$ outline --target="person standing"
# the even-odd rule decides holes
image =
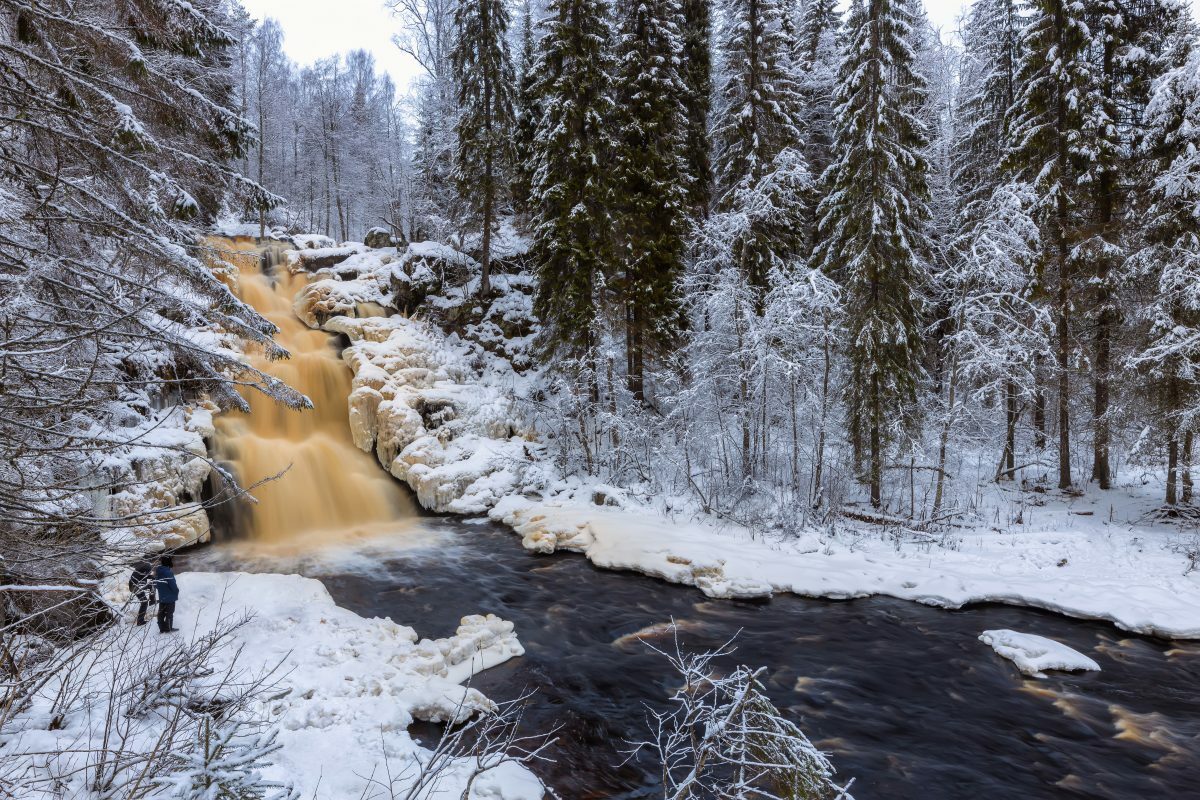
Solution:
[[[154,584],[157,591],[159,604],[158,609],[157,620],[160,633],[173,632],[179,630],[173,626],[173,618],[175,607],[179,594],[177,582],[172,569],[173,561],[171,556],[163,555],[160,559],[160,563],[155,572]]]
[[[142,556],[134,565],[129,579],[128,586],[132,598],[139,602],[136,625],[146,625],[146,613],[153,596],[153,587],[151,579],[155,569],[149,556]]]

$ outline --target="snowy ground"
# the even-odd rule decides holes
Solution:
[[[58,682],[45,686],[32,708],[4,730],[6,775],[64,776],[61,797],[82,796],[89,773],[79,769],[98,760],[93,748],[101,741],[113,672],[140,662],[155,663],[214,628],[220,619],[235,619],[248,612],[254,617],[238,630],[218,661],[224,667],[236,652],[238,673],[249,677],[273,671],[278,684],[257,710],[266,721],[279,725],[279,748],[261,774],[268,779],[291,782],[306,800],[362,797],[370,776],[416,774],[415,760],[426,753],[405,730],[415,720],[444,721],[464,712],[492,707],[477,691],[461,686],[473,673],[524,653],[509,623],[494,617],[465,617],[455,636],[439,640],[419,640],[414,630],[385,619],[365,619],[336,606],[320,582],[293,575],[185,573],[180,575],[181,598],[176,614],[177,634],[160,635],[153,624],[138,628],[123,624],[112,631],[92,670],[72,670],[73,679],[86,681],[75,689],[83,699],[57,728],[50,723]],[[521,767],[509,763],[476,780],[470,797],[493,800],[536,800],[544,795],[539,781]],[[149,751],[170,714],[161,709],[123,722],[131,728],[120,744],[133,754]],[[463,764],[428,798],[459,798],[463,790]],[[184,693],[202,695],[208,689],[189,685]],[[23,798],[50,797],[26,791]],[[173,796],[166,789],[156,796]]]
[[[541,459],[537,435],[514,411],[513,396],[528,389],[529,376],[518,375],[476,343],[447,335],[434,325],[405,317],[374,318],[354,310],[356,303],[388,306],[394,271],[412,258],[390,249],[355,253],[349,280],[327,273],[310,288],[314,297],[333,298],[353,316],[323,319],[323,327],[353,340],[344,357],[355,373],[350,422],[360,448],[375,451],[384,467],[413,487],[425,508],[456,513],[487,513],[517,530],[528,549],[543,552],[572,549],[601,567],[635,570],[696,587],[713,597],[744,597],[786,592],[815,597],[846,598],[883,594],[951,609],[982,601],[1040,607],[1078,617],[1108,620],[1125,630],[1181,638],[1200,638],[1200,533],[1143,520],[1156,503],[1157,487],[1132,486],[1077,497],[1031,493],[985,484],[977,512],[960,526],[938,534],[844,524],[798,537],[772,541],[745,529],[704,517],[685,498],[629,498],[632,493],[559,474]]]

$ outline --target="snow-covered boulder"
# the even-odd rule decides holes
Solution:
[[[381,227],[373,227],[365,234],[363,242],[366,247],[374,249],[390,248],[396,246],[396,241],[392,234],[387,228]]]
[[[128,519],[131,523],[122,529],[122,534],[151,548],[178,548],[208,541],[211,534],[208,516],[199,503],[205,481],[211,471],[205,440],[214,434],[212,416],[216,407],[204,402],[198,402],[156,415],[123,434],[131,443],[109,462],[108,468],[121,487],[105,499],[99,510],[111,517]]]
[[[1004,629],[984,631],[978,639],[990,646],[1001,656],[1014,662],[1020,671],[1025,675],[1037,678],[1046,678],[1045,670],[1072,671],[1099,671],[1100,667],[1093,659],[1061,643],[1041,636]]]

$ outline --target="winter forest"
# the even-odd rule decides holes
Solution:
[[[289,16],[257,18],[236,0],[0,0],[0,800],[318,800],[627,798],[781,800],[1191,797],[1200,760],[1200,499],[1193,496],[1200,410],[1200,26],[1185,0],[971,0],[948,30],[917,0],[377,0],[415,77],[401,84],[368,47],[301,63],[289,55]]]

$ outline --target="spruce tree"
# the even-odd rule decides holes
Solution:
[[[456,168],[455,176],[460,193],[482,221],[480,295],[486,298],[490,293],[491,242],[499,205],[504,201],[508,186],[507,176],[512,162],[513,93],[514,77],[507,41],[509,16],[504,0],[460,0],[455,13],[456,40],[451,53],[458,102]]]
[[[621,8],[618,15],[614,96],[617,100],[617,133],[613,155],[613,199],[621,274],[617,282],[624,311],[628,386],[636,401],[644,400],[645,357],[664,354],[676,343],[682,322],[682,301],[677,288],[683,267],[687,195],[681,145],[687,127],[683,99],[687,92],[679,67],[683,50],[679,27],[681,16],[678,0],[647,0]]]
[[[1019,92],[1018,71],[1023,22],[1017,0],[976,0],[963,24],[963,53],[956,115],[962,130],[953,144],[952,158],[953,186],[957,193],[956,245],[950,256],[954,268],[965,267],[977,259],[975,249],[980,236],[988,234],[978,228],[992,225],[995,215],[994,193],[1008,182],[1000,166],[1010,142],[1010,113]],[[1039,388],[1029,386],[1029,373],[1022,367],[1002,382],[1002,411],[1005,422],[1002,461],[1007,468],[998,471],[999,479],[1011,479],[1015,465],[1016,437],[1022,395],[1032,396],[1034,404],[1045,404]],[[1009,187],[1002,196],[1012,197],[1014,190],[1025,192],[1027,187]],[[1005,263],[1017,263],[1008,253]],[[1021,360],[1003,361],[1022,366]],[[956,329],[950,336],[962,338]],[[1041,353],[1028,353],[1035,360]]]
[[[1089,146],[1079,137],[1084,125],[1082,102],[1091,83],[1091,66],[1085,56],[1089,38],[1081,4],[1060,0],[1035,0],[1031,5],[1032,16],[1022,36],[1022,54],[1017,76],[1022,88],[1013,107],[1012,140],[1004,163],[1012,176],[1033,186],[1039,200],[1034,214],[1043,230],[1041,283],[1054,313],[1058,429],[1059,489],[1071,487],[1070,376],[1072,303],[1078,276],[1072,250],[1079,240],[1079,181],[1081,149]]]
[[[802,101],[793,70],[792,44],[786,33],[787,6],[780,0],[730,0],[720,32],[719,45],[723,76],[714,126],[716,149],[715,210],[726,214],[743,206],[749,194],[758,194],[765,178],[777,168],[780,154],[791,148],[799,155],[803,144],[800,120]],[[762,312],[761,298],[767,290],[769,273],[779,260],[790,258],[799,252],[803,235],[799,218],[768,231],[755,230],[734,246],[738,266],[761,299],[755,303],[758,314]],[[796,161],[790,156],[784,160],[791,166]]]
[[[926,163],[922,153],[927,141],[921,124],[914,114],[924,91],[924,79],[914,70],[912,15],[904,0],[865,0],[852,6],[847,25],[847,47],[837,96],[834,151],[841,156],[828,171],[829,191],[819,210],[821,242],[814,254],[815,265],[841,280],[845,288],[850,339],[847,345],[850,373],[846,399],[852,438],[868,446],[871,505],[881,506],[884,451],[895,430],[893,422],[912,423],[917,390],[923,376],[921,301],[927,270],[924,226],[927,216]]]
[[[1138,385],[1148,406],[1152,424],[1167,447],[1166,504],[1190,500],[1190,443],[1200,415],[1200,193],[1200,51],[1194,50],[1195,29],[1186,18],[1177,19],[1157,61],[1164,66],[1186,58],[1182,65],[1169,70],[1158,83],[1144,115],[1145,135],[1137,151],[1143,195],[1136,218],[1141,222],[1139,245],[1131,260],[1133,285],[1143,287],[1137,313],[1141,324],[1128,363],[1139,375]],[[1184,496],[1180,498],[1177,485],[1182,472]]]
[[[833,106],[840,60],[838,33],[841,22],[836,0],[808,0],[801,9],[795,52],[796,71],[802,103],[801,129],[804,155],[813,176],[819,179],[833,160]],[[822,182],[818,180],[813,183],[808,200],[807,235],[815,246],[816,210],[822,198]]]
[[[1111,487],[1110,444],[1114,403],[1114,349],[1119,355],[1123,340],[1122,287],[1125,283],[1124,269],[1141,219],[1130,214],[1128,187],[1136,182],[1136,175],[1141,169],[1137,159],[1131,157],[1139,118],[1149,101],[1149,89],[1168,67],[1169,54],[1187,11],[1171,0],[1129,4],[1108,0],[1095,0],[1086,7],[1090,43],[1091,81],[1082,103],[1083,110],[1080,184],[1086,234],[1072,253],[1086,273],[1090,290],[1087,322],[1091,332],[1093,399],[1093,478],[1103,490]]]
[[[535,156],[534,143],[539,113],[533,90],[535,79],[534,70],[535,52],[531,0],[525,0],[522,13],[521,42],[517,71],[517,87],[514,102],[514,155],[515,159],[511,192],[515,211],[522,222],[529,220],[533,175],[535,168]]]
[[[712,76],[711,41],[711,0],[681,0],[683,18],[682,27],[682,63],[680,68],[685,86],[683,99],[686,117],[685,158],[687,177],[688,202],[695,216],[701,217],[707,214],[712,197],[712,169],[711,146],[708,128],[711,105]]]
[[[551,0],[541,42],[534,96],[542,111],[535,138],[536,168],[533,187],[535,224],[532,258],[539,280],[534,309],[543,324],[542,345],[547,355],[578,359],[590,352],[597,342],[598,295],[604,279],[612,276],[612,220],[610,214],[610,167],[612,102],[608,48],[608,7],[604,0]]]

